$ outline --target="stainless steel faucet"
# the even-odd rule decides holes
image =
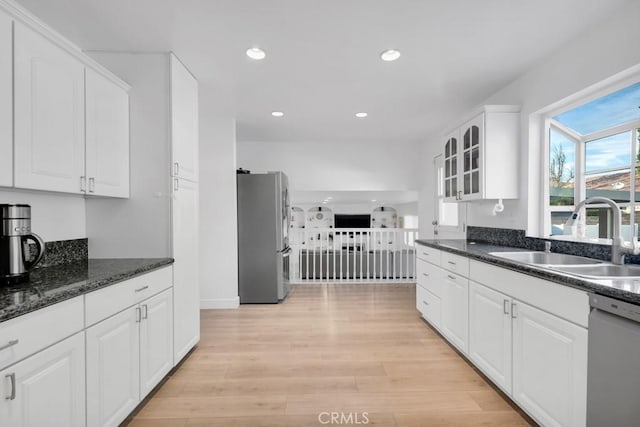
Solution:
[[[615,264],[624,264],[626,254],[640,254],[640,246],[636,238],[632,235],[631,243],[631,247],[625,245],[624,242],[621,231],[621,212],[619,206],[613,200],[603,197],[590,197],[579,203],[572,214],[570,220],[572,223],[579,218],[579,214],[586,204],[593,203],[602,203],[606,204],[611,208],[613,215],[613,230],[611,254],[611,262]]]

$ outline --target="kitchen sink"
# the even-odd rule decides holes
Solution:
[[[552,265],[548,268],[566,273],[591,278],[615,278],[640,277],[640,266],[605,264],[599,265]]]
[[[503,258],[514,261],[528,264],[545,265],[582,265],[587,264],[591,265],[598,264],[602,264],[602,262],[594,259],[583,257],[565,254],[536,251],[523,251],[521,252],[491,252],[490,255]]]

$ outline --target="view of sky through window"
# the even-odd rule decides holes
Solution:
[[[558,115],[554,117],[555,120],[583,135],[608,128],[635,120],[640,120],[640,82],[600,98]]]

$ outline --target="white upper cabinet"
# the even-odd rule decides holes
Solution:
[[[173,54],[170,56],[171,70],[171,119],[172,141],[172,176],[195,182],[198,182],[198,144],[199,140],[198,119],[199,108],[198,103],[198,82]]]
[[[13,183],[13,116],[12,93],[12,64],[10,60],[12,56],[12,20],[0,10],[0,59],[0,98],[0,186],[11,186]]]
[[[482,111],[444,137],[445,185],[445,201],[470,201],[478,199],[518,199],[519,131],[519,106],[496,105],[483,107]]]
[[[81,193],[84,173],[85,142],[84,109],[84,65],[65,51],[23,24],[16,22],[14,32],[14,64],[15,76],[14,85],[15,137],[14,170],[16,187],[73,193]]]
[[[86,69],[86,193],[92,195],[118,197],[129,198],[129,100],[127,92],[117,85],[91,69]]]

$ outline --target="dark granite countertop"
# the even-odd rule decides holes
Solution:
[[[158,258],[156,259],[91,259],[53,266],[38,268],[31,272],[29,282],[10,286],[0,286],[0,322],[20,316],[47,306],[85,294],[173,263],[173,258]]]
[[[418,239],[416,243],[485,262],[516,271],[521,273],[540,278],[564,285],[610,297],[634,304],[640,304],[640,280],[629,278],[603,279],[589,279],[560,272],[545,267],[522,263],[491,255],[491,252],[503,252],[530,251],[525,249],[499,245],[461,240],[436,240]]]

